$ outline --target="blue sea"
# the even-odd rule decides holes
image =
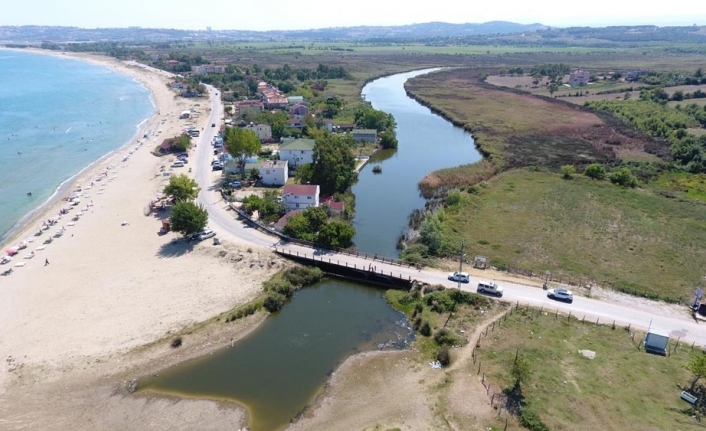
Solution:
[[[154,108],[149,90],[128,76],[120,74],[108,67],[97,66],[79,60],[0,49],[0,242],[7,237],[23,218],[46,202],[57,190],[60,185],[103,156],[123,146],[136,136],[139,125],[153,114]]]

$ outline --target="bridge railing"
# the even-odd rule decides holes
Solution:
[[[416,266],[400,260],[386,257],[371,253],[366,253],[335,247],[329,247],[320,245],[313,242],[292,238],[274,229],[270,228],[255,220],[248,214],[235,206],[232,202],[229,202],[229,207],[250,224],[256,228],[266,233],[277,237],[288,242],[319,250],[324,250],[341,254],[388,264],[401,267],[411,268]],[[228,198],[224,194],[223,198]]]
[[[303,253],[282,248],[275,247],[275,252],[285,255],[315,262],[320,262],[338,266],[344,268],[352,269],[386,277],[394,278],[399,280],[412,282],[412,279],[410,275],[405,276],[400,273],[396,274],[392,271],[386,272],[382,269],[377,269],[377,267],[367,266],[362,265],[359,269],[356,263],[351,264],[346,261],[342,262],[339,260],[321,255]]]

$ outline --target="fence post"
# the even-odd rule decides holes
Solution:
[[[478,366],[479,364],[477,374],[480,374],[481,367],[482,363],[483,362],[479,361]]]
[[[571,315],[571,309],[568,315],[567,320],[568,321],[570,321]]]
[[[555,319],[559,318],[558,317],[558,309],[556,309],[555,315]]]

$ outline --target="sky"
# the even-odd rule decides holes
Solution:
[[[264,0],[260,1],[228,0],[43,0],[15,1],[0,14],[0,25],[41,25],[74,26],[86,28],[137,26],[141,27],[204,30],[209,26],[214,30],[289,30],[355,26],[400,25],[437,21],[453,23],[479,23],[498,20],[527,24],[536,23],[559,27],[655,24],[660,26],[673,25],[706,25],[706,0],[681,0],[672,9],[665,3],[659,3],[660,7],[650,7],[656,3],[650,1],[622,0],[561,1],[551,0],[437,0],[433,1],[409,0],[356,0],[352,1],[320,0]]]

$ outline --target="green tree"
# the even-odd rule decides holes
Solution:
[[[547,87],[550,93],[550,96],[554,96],[553,95],[558,89],[558,84],[555,82],[550,82]]]
[[[191,178],[184,174],[171,176],[168,183],[165,187],[163,191],[165,195],[173,197],[176,202],[190,201],[195,199],[200,191],[200,188],[194,179]]]
[[[604,179],[606,175],[606,171],[603,165],[596,163],[590,165],[585,168],[584,173],[588,177],[600,181]]]
[[[352,246],[352,240],[355,234],[355,230],[354,227],[340,220],[333,220],[322,227],[318,234],[316,242],[324,246],[329,247],[346,248]]]
[[[570,165],[565,165],[561,167],[562,178],[565,179],[572,179],[574,174],[575,174],[575,170],[574,166]]]
[[[328,216],[324,208],[320,207],[310,207],[290,217],[282,232],[293,238],[301,239],[312,242],[316,240],[316,235],[327,222]]]
[[[185,237],[204,229],[208,221],[208,214],[203,206],[189,201],[182,201],[175,204],[172,208],[170,216],[171,230],[182,233]]]
[[[518,354],[515,359],[512,366],[511,370],[511,374],[514,380],[514,384],[519,388],[522,384],[526,384],[531,376],[531,370],[529,362],[524,356]]]
[[[226,130],[225,137],[225,146],[228,152],[238,163],[241,173],[241,177],[245,179],[245,165],[247,159],[259,153],[261,149],[261,144],[256,134],[250,129],[230,128]]]
[[[387,149],[396,149],[398,146],[398,140],[392,132],[388,131],[384,131],[379,134],[381,147]]]
[[[172,151],[181,152],[185,152],[190,148],[191,144],[191,137],[187,134],[183,134],[177,139],[172,141],[170,148]]]
[[[622,187],[631,188],[637,187],[638,183],[637,177],[633,175],[629,168],[624,167],[610,174],[609,178],[612,183]]]
[[[691,389],[693,390],[700,379],[706,378],[706,354],[696,354],[685,368],[693,374],[693,379],[691,383]]]
[[[423,221],[420,228],[420,242],[426,246],[427,246],[429,254],[435,255],[440,251],[442,243],[442,237],[441,224],[437,216],[430,216]]]
[[[357,175],[354,170],[355,166],[355,159],[345,138],[340,135],[334,135],[327,133],[317,140],[314,147],[311,167],[310,178],[301,178],[313,184],[318,184],[321,189],[321,193],[325,195],[332,195],[338,192],[344,192],[355,182]]]
[[[359,127],[367,129],[375,129],[379,132],[386,130],[393,130],[396,125],[393,115],[375,109],[369,106],[364,106],[357,109],[354,117],[356,125]]]

